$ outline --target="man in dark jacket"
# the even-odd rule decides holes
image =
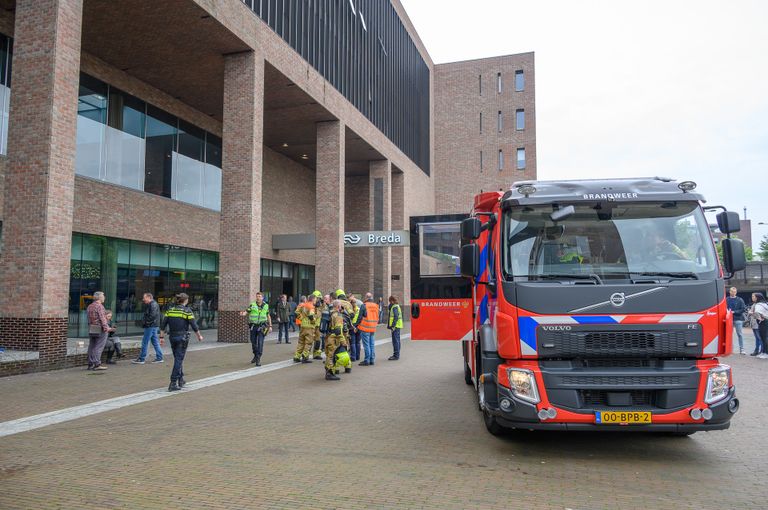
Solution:
[[[729,293],[729,297],[726,298],[727,308],[733,312],[733,323],[738,340],[740,354],[746,354],[746,353],[743,347],[743,333],[742,331],[745,317],[746,305],[742,298],[737,296],[737,287],[731,287]]]
[[[276,319],[278,323],[278,344],[282,342],[283,335],[284,335],[286,344],[290,344],[289,337],[289,329],[291,310],[285,294],[282,294],[276,305]]]
[[[155,353],[155,358],[151,363],[164,363],[163,355],[159,341],[158,335],[161,319],[161,313],[159,305],[154,299],[152,293],[145,293],[143,296],[143,315],[142,326],[144,330],[140,353],[137,359],[133,360],[132,363],[137,364],[144,364],[148,351],[148,345],[151,340]]]
[[[183,370],[182,366],[188,345],[189,339],[189,327],[196,333],[198,340],[202,342],[203,338],[195,319],[193,312],[188,306],[188,294],[181,293],[176,296],[175,301],[176,304],[167,311],[163,319],[160,334],[161,340],[167,327],[169,331],[169,337],[174,358],[174,364],[170,379],[170,383],[168,391],[179,391],[185,384]]]

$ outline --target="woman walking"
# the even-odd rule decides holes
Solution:
[[[754,315],[758,323],[758,327],[760,338],[763,344],[763,353],[757,355],[757,358],[764,359],[768,359],[768,355],[765,348],[766,344],[766,340],[768,340],[768,303],[762,293],[755,293]]]
[[[763,345],[760,334],[759,328],[759,324],[755,315],[754,311],[757,300],[758,293],[753,293],[751,297],[752,302],[745,314],[746,322],[745,324],[752,329],[755,340],[755,350],[749,355],[753,356],[757,356],[763,352]]]

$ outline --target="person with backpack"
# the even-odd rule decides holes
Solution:
[[[249,325],[250,335],[250,339],[252,346],[253,357],[251,363],[257,366],[261,365],[260,361],[262,356],[265,336],[272,330],[272,323],[269,311],[269,306],[264,300],[263,294],[257,291],[255,301],[250,303],[249,307],[244,311],[239,312],[241,316],[247,316]]]

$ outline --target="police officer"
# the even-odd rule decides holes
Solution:
[[[325,342],[325,350],[326,356],[325,365],[326,371],[325,380],[341,380],[336,374],[338,366],[345,366],[345,373],[351,373],[351,363],[348,352],[349,343],[344,331],[349,330],[342,313],[342,305],[341,301],[337,299],[332,302],[328,332]]]
[[[400,306],[396,297],[390,296],[388,300],[389,304],[388,324],[387,327],[391,331],[391,335],[393,347],[393,355],[388,358],[388,360],[399,360],[401,344],[400,337],[400,333],[403,326],[402,313]]]
[[[174,365],[171,373],[168,391],[179,391],[185,384],[184,375],[182,366],[189,340],[189,326],[196,333],[198,340],[202,342],[203,338],[191,309],[187,306],[189,299],[188,295],[183,292],[175,296],[175,305],[166,311],[161,325],[159,338],[162,344],[165,330],[169,328],[169,337],[174,358]]]
[[[249,327],[250,331],[250,340],[252,345],[253,359],[250,361],[257,366],[261,365],[260,360],[263,353],[264,339],[266,335],[272,330],[271,318],[269,312],[269,305],[264,301],[262,292],[256,293],[256,300],[250,304],[247,310],[240,312],[241,316],[248,316]]]

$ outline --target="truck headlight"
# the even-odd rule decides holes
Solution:
[[[731,368],[727,365],[719,365],[708,370],[707,385],[704,401],[708,404],[711,404],[722,400],[728,396],[730,386],[731,374]]]
[[[535,404],[539,402],[540,400],[535,377],[531,370],[518,368],[509,368],[507,371],[511,390],[514,395],[522,400]]]

